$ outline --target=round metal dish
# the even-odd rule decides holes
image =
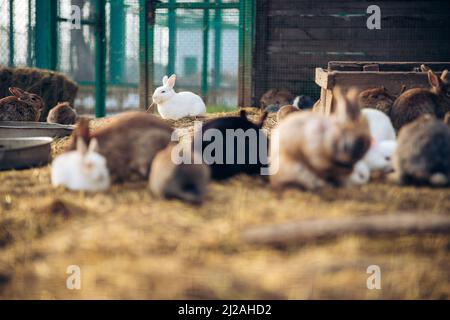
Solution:
[[[12,138],[35,137],[48,137],[59,138],[67,136],[71,134],[75,127],[76,126],[71,125],[67,125],[53,124],[37,122],[29,122],[7,121],[0,121],[0,137],[5,138]]]
[[[49,137],[38,137],[34,138],[0,138],[0,170],[22,169],[45,165],[49,163],[51,156],[51,144],[53,139]]]

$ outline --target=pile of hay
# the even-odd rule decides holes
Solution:
[[[33,170],[0,172],[0,298],[119,299],[369,299],[448,299],[450,295],[450,235],[404,235],[393,238],[350,235],[328,240],[278,247],[251,245],[242,238],[242,231],[254,226],[316,218],[327,219],[392,214],[403,212],[420,215],[428,213],[450,215],[450,189],[402,187],[380,180],[366,186],[336,189],[328,188],[317,193],[289,190],[279,193],[273,191],[264,178],[239,176],[224,182],[210,184],[206,201],[202,206],[191,206],[178,201],[164,201],[153,196],[144,182],[113,186],[109,192],[94,194],[78,193],[50,187],[50,166]],[[80,266],[82,274],[82,289],[73,291],[66,288],[67,268],[72,265]],[[366,268],[374,264],[381,268],[382,290],[368,290],[366,284],[368,276]],[[194,118],[170,123],[178,127],[191,127]],[[56,154],[65,148],[67,138],[54,142]],[[92,121],[92,129],[104,126],[110,119]],[[257,120],[259,111],[251,112],[251,118]],[[271,117],[268,122],[269,127],[275,123]],[[237,115],[232,113],[211,116]]]
[[[24,90],[41,96],[45,102],[45,108],[41,116],[41,121],[45,121],[50,110],[60,102],[68,102],[73,106],[78,89],[78,85],[66,76],[64,74],[52,71],[33,68],[10,68],[4,67],[0,69],[0,98],[6,97],[11,95],[8,89],[10,87],[18,87]]]

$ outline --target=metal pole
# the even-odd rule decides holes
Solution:
[[[254,0],[240,0],[239,44],[239,79],[238,84],[239,88],[238,93],[238,105],[241,107],[250,106],[252,103],[252,63],[253,49],[254,27],[255,13],[254,7],[255,3]]]
[[[96,61],[95,71],[96,85],[96,117],[104,117],[106,114],[105,102],[106,98],[106,23],[105,0],[96,0],[97,25],[96,36],[96,55],[95,53]]]
[[[202,90],[202,95],[205,101],[207,100],[208,90],[208,70],[209,56],[208,58],[209,50],[209,9],[204,9],[203,22],[203,53],[202,76],[201,86]],[[204,0],[205,4],[209,3],[209,0]]]
[[[57,63],[57,2],[52,0],[40,0],[36,2],[36,30],[35,43],[36,67],[44,69],[49,69],[53,70],[56,69]]]
[[[33,51],[32,44],[33,37],[32,32],[32,25],[31,27],[32,21],[32,10],[31,6],[32,6],[31,0],[28,0],[28,22],[27,31],[28,35],[27,40],[28,40],[27,45],[27,66],[31,67],[32,65],[32,49]]]
[[[140,107],[142,109],[148,108],[149,104],[149,78],[148,73],[149,65],[148,54],[149,50],[148,37],[148,20],[147,22],[148,11],[147,0],[140,0],[139,3],[140,7],[139,16],[140,25],[139,30],[139,47],[140,52],[139,57],[139,79],[140,77],[139,85]]]
[[[216,9],[215,14],[215,20],[214,24],[215,32],[214,58],[214,86],[215,90],[219,90],[221,83],[221,67],[222,45],[222,9]],[[216,0],[216,2],[219,6],[221,4],[221,0]]]
[[[14,67],[14,37],[15,33],[14,32],[14,0],[10,0],[9,3],[9,65],[10,67]]]
[[[168,18],[169,36],[168,59],[167,73],[169,76],[175,73],[176,46],[176,11],[175,7],[171,7],[168,11]],[[175,6],[176,2],[176,0],[169,0],[169,4]]]
[[[126,18],[125,11],[124,0],[110,0],[111,7],[110,26],[111,33],[110,42],[110,81],[113,83],[123,83],[124,81],[125,48],[125,38]]]

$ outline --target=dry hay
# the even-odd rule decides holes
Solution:
[[[449,298],[450,235],[402,236],[394,239],[357,236],[346,236],[332,240],[277,248],[249,245],[240,238],[241,232],[251,226],[314,218],[332,218],[389,214],[395,212],[450,214],[450,189],[401,187],[379,180],[367,186],[344,189],[326,189],[317,194],[293,190],[278,193],[272,192],[264,178],[241,176],[222,183],[211,183],[205,204],[199,208],[176,201],[163,201],[154,197],[148,190],[145,182],[114,186],[109,192],[96,194],[76,193],[50,187],[50,167],[0,173],[0,298],[116,298],[133,299],[148,298],[295,299],[358,298],[362,299]],[[65,288],[68,265],[80,265],[82,272],[82,291],[70,291]],[[382,291],[366,289],[367,269],[370,265],[380,265],[382,273]],[[55,142],[55,152],[59,153],[67,140]],[[178,126],[190,127],[194,119],[174,123]],[[103,125],[109,118],[91,123],[94,128]],[[252,119],[260,115],[253,113]]]
[[[6,97],[11,95],[8,89],[10,87],[18,87],[24,90],[41,96],[45,102],[45,109],[41,116],[41,121],[45,121],[47,117],[49,110],[55,106],[60,102],[68,102],[73,106],[76,95],[78,91],[78,85],[67,77],[64,74],[52,71],[33,68],[10,68],[4,67],[0,69],[0,98]]]

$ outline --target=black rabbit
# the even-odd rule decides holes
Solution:
[[[260,122],[256,124],[248,120],[245,110],[241,112],[239,117],[226,117],[213,120],[207,122],[203,125],[202,129],[195,133],[193,146],[196,152],[203,155],[203,159],[211,168],[212,179],[217,180],[223,180],[234,176],[241,173],[253,175],[259,174],[262,168],[267,166],[268,140],[267,135],[261,130],[268,114],[265,112],[260,120]],[[219,141],[216,135],[221,136]],[[195,142],[200,140],[200,144]],[[231,144],[226,142],[234,142]]]

